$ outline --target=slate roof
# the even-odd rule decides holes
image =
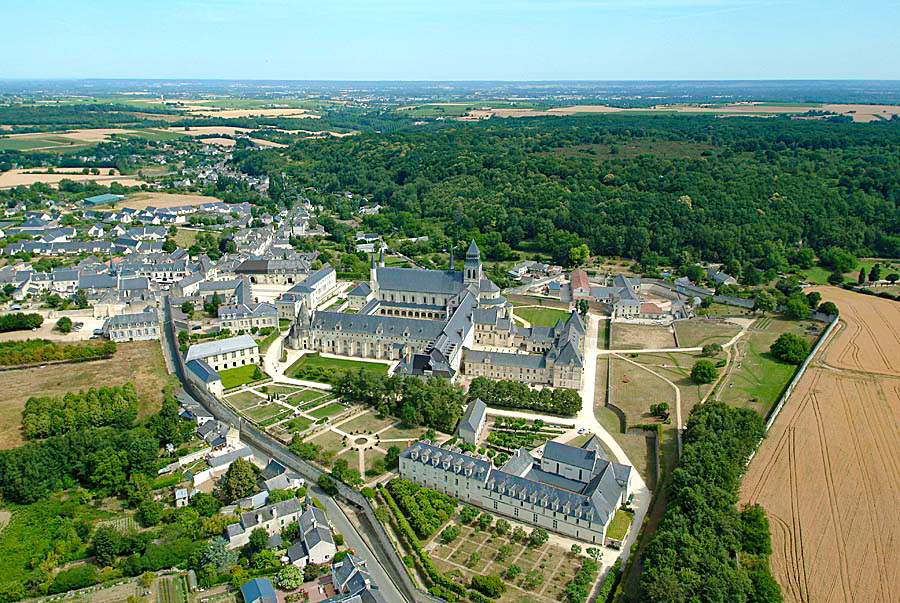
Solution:
[[[371,288],[367,282],[361,282],[348,293],[348,296],[354,296],[365,297],[371,293]]]
[[[244,599],[244,603],[277,603],[277,597],[273,586],[271,582],[268,578],[256,578],[246,583],[241,586],[241,592]]]
[[[138,313],[116,315],[109,318],[106,324],[106,328],[121,328],[147,326],[157,324],[158,316],[156,312],[151,310]]]
[[[240,458],[245,458],[250,455],[253,455],[249,447],[243,447],[236,450],[231,451],[221,455],[209,458],[207,462],[209,463],[210,467],[215,468],[223,467]]]
[[[260,515],[263,520],[271,519],[274,516],[283,517],[300,511],[302,507],[300,501],[295,498],[290,499],[262,507],[256,510],[245,512],[240,515],[240,523],[246,532],[258,524],[257,515]],[[275,515],[272,514],[275,510]]]
[[[380,334],[386,336],[402,336],[407,333],[410,338],[433,340],[439,336],[444,325],[437,321],[385,316],[320,311],[315,313],[311,324],[313,328],[327,331],[331,331],[340,326],[341,330],[353,333],[359,333]]]
[[[199,360],[191,360],[186,362],[186,368],[196,375],[203,383],[209,383],[221,380],[220,376],[203,360]]]
[[[212,356],[253,347],[258,345],[250,335],[241,335],[235,337],[219,340],[194,344],[188,350],[185,360],[189,362],[196,359],[202,359]]]
[[[379,289],[384,290],[442,294],[456,294],[464,288],[463,272],[453,271],[423,270],[412,268],[384,267],[376,267],[376,278]]]
[[[486,413],[487,407],[485,403],[479,398],[470,403],[460,421],[459,428],[467,428],[473,432],[477,431]]]
[[[596,460],[596,452],[593,450],[587,450],[570,446],[554,441],[549,441],[545,444],[543,458],[584,469],[591,470],[594,468]]]

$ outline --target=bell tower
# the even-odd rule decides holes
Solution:
[[[464,283],[479,285],[482,278],[482,263],[480,257],[480,250],[473,239],[466,253],[464,264]]]

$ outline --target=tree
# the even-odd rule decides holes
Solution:
[[[498,536],[502,536],[506,534],[509,530],[511,526],[508,521],[503,519],[499,519],[495,524],[494,528],[495,532]]]
[[[692,264],[685,269],[684,275],[692,282],[696,284],[700,284],[703,280],[705,276],[705,271],[700,265],[696,264]]]
[[[317,481],[318,486],[328,495],[333,496],[337,494],[338,490],[337,486],[333,478],[327,474],[321,474]]]
[[[899,279],[900,281],[900,274],[896,273],[890,273],[886,276],[886,280],[888,280],[891,285],[897,284],[896,283]]]
[[[73,327],[73,322],[69,317],[63,316],[56,323],[56,329],[62,333],[70,333]]]
[[[816,292],[812,292],[806,295],[809,307],[813,310],[817,309],[820,303],[822,298],[820,293]]]
[[[478,516],[478,509],[471,505],[465,505],[459,513],[459,518],[463,523],[468,524],[472,523]]]
[[[97,529],[92,538],[91,543],[94,554],[101,566],[105,566],[112,565],[121,550],[122,544],[122,537],[120,533],[110,526],[102,526]]]
[[[578,246],[572,247],[569,251],[569,255],[570,265],[577,266],[583,264],[590,256],[590,250],[586,244],[582,244]]]
[[[268,544],[268,535],[265,529],[261,528],[254,528],[251,532],[247,543],[244,548],[247,556],[252,558],[254,556],[259,552],[265,550]]]
[[[761,556],[768,556],[772,553],[769,523],[765,511],[759,504],[745,506],[740,512],[742,548],[745,553]]]
[[[388,448],[384,459],[385,467],[388,469],[394,469],[398,467],[399,463],[399,457],[401,450],[397,445],[392,445]]]
[[[280,558],[273,550],[261,550],[253,555],[251,564],[254,569],[264,570],[280,566]]]
[[[582,548],[580,545],[576,544],[572,544],[571,547],[571,553],[573,556],[577,556],[581,554],[582,552]]]
[[[576,301],[576,309],[580,316],[584,317],[588,314],[590,307],[588,300],[584,299],[580,299]]]
[[[879,263],[874,264],[870,270],[868,280],[873,283],[879,281],[881,277],[881,267]]]
[[[477,575],[472,577],[470,584],[472,588],[491,598],[499,598],[506,590],[506,586],[500,577],[491,575],[489,576]]]
[[[201,566],[211,565],[217,572],[226,572],[238,559],[238,551],[228,549],[228,541],[223,537],[219,536],[211,541],[201,555]]]
[[[820,253],[820,258],[823,265],[830,267],[834,270],[843,273],[853,270],[857,263],[856,256],[839,247],[831,247]]]
[[[262,371],[258,365],[254,365],[254,370],[251,377],[254,381],[258,381],[264,378],[264,375]]]
[[[723,351],[723,346],[717,343],[713,343],[711,344],[707,344],[702,347],[702,351],[703,355],[708,356],[713,356]]]
[[[499,547],[497,552],[495,556],[496,561],[501,562],[505,561],[512,552],[512,546],[508,544],[504,544]]]
[[[224,500],[229,501],[233,501],[251,494],[255,490],[256,484],[256,473],[253,466],[249,461],[240,458],[232,462],[220,483],[220,491]]]
[[[810,315],[811,311],[808,298],[801,293],[795,293],[789,297],[785,305],[784,316],[789,319],[794,320],[806,320]]]
[[[493,518],[489,512],[483,512],[478,519],[478,528],[483,531],[489,529],[493,521]]]
[[[151,571],[146,571],[141,574],[138,580],[138,584],[145,589],[149,589],[153,584],[156,578],[156,574]]]
[[[529,546],[538,546],[543,544],[548,541],[549,535],[545,529],[539,527],[534,529],[533,529],[529,536]]]
[[[770,351],[774,357],[784,362],[792,364],[800,364],[807,356],[810,350],[810,346],[808,342],[797,335],[790,333],[784,333],[770,346]]]
[[[824,314],[831,316],[836,316],[838,313],[838,309],[836,305],[832,302],[828,301],[823,303],[819,306],[818,311]]]
[[[278,586],[283,590],[296,590],[303,584],[303,572],[297,567],[293,565],[287,565],[278,572],[276,579]]]
[[[172,239],[167,237],[164,242],[162,246],[162,250],[167,253],[173,253],[177,248],[177,243]]]
[[[588,547],[586,550],[587,555],[592,558],[595,562],[599,562],[602,556],[602,550],[598,548],[594,547]]]
[[[861,285],[865,283],[866,279],[866,272],[864,267],[863,266],[860,270],[858,277],[858,284]]]
[[[457,538],[460,533],[460,528],[454,525],[450,525],[441,532],[441,539],[445,544],[451,542]]]
[[[717,376],[717,369],[712,363],[706,360],[698,360],[694,365],[690,374],[693,381],[702,384],[707,384],[713,382]]]
[[[754,299],[754,304],[753,308],[754,312],[760,312],[764,315],[768,312],[774,311],[776,306],[775,298],[772,294],[764,290],[760,290],[756,295]]]
[[[513,564],[508,567],[504,573],[504,576],[509,580],[515,580],[521,573],[521,568],[514,564]]]
[[[186,301],[181,304],[181,310],[185,315],[191,316],[194,311],[194,307],[193,303],[189,301]]]
[[[481,553],[475,551],[470,554],[465,563],[467,567],[472,567],[476,564],[481,560]]]
[[[836,271],[830,274],[827,280],[828,283],[832,285],[837,286],[841,285],[844,281],[844,277],[842,272]]]

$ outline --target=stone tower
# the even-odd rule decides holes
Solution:
[[[464,264],[464,284],[470,284],[479,285],[482,278],[482,263],[480,257],[480,250],[473,239],[466,253]]]

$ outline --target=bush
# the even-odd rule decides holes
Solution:
[[[485,595],[492,598],[499,598],[506,590],[506,586],[503,581],[499,576],[485,576],[477,575],[472,577],[471,582],[471,587]]]
[[[452,525],[444,529],[441,533],[441,539],[445,544],[451,542],[457,538],[460,534],[460,530],[458,526]]]
[[[784,333],[770,346],[770,351],[774,357],[784,362],[792,364],[801,364],[810,352],[810,344],[802,338],[792,333]]]
[[[56,324],[56,329],[62,333],[68,333],[72,331],[73,325],[72,320],[68,317],[63,316],[59,319]]]
[[[707,344],[702,347],[702,351],[703,355],[708,356],[712,356],[722,352],[723,348],[720,344],[716,343],[711,344]]]
[[[717,369],[712,363],[706,360],[698,360],[694,365],[691,371],[691,377],[696,383],[705,384],[713,382],[717,376]]]
[[[42,324],[44,319],[40,314],[32,313],[28,314],[17,312],[0,316],[0,332],[5,332],[21,330],[30,330],[38,327]]]
[[[447,495],[403,479],[394,479],[388,484],[387,489],[392,495],[397,504],[419,537],[424,539],[430,537],[444,523],[451,518],[456,506],[456,501],[451,497]]]
[[[99,581],[97,568],[92,565],[81,565],[59,572],[55,577],[50,585],[48,592],[53,594],[85,588],[94,585]]]

